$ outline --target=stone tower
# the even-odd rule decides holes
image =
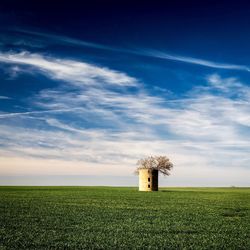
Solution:
[[[139,191],[158,191],[158,170],[154,169],[139,169]]]

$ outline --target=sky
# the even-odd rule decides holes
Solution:
[[[91,185],[136,186],[139,178],[134,175],[137,160],[150,155],[167,155],[174,165],[172,173],[169,177],[160,177],[160,186],[250,186],[250,32],[250,4],[246,1],[99,1],[95,0],[78,2],[74,1],[10,1],[1,1],[0,12],[0,185]]]

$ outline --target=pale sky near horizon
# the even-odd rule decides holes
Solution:
[[[167,155],[174,164],[174,168],[170,177],[160,177],[160,185],[165,186],[250,186],[250,64],[249,60],[250,46],[250,35],[249,31],[250,19],[248,3],[238,4],[235,0],[229,3],[225,1],[177,1],[170,3],[155,1],[143,3],[128,1],[110,1],[102,2],[94,0],[76,4],[62,1],[60,5],[53,4],[11,1],[11,4],[4,1],[0,10],[0,185],[92,185],[137,186],[137,178],[134,174],[137,160],[148,155]]]

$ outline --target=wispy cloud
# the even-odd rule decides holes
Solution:
[[[19,117],[23,116],[36,115],[47,114],[51,113],[54,114],[59,113],[70,112],[78,110],[81,110],[81,108],[72,108],[70,109],[61,109],[43,110],[30,111],[24,112],[20,112],[4,113],[0,113],[0,119],[3,118]],[[0,99],[10,99],[8,98],[1,98],[0,96]]]
[[[250,93],[250,88],[236,78],[222,78],[218,75],[211,75],[204,79],[204,83],[195,87],[183,96],[175,99],[168,99],[164,96],[150,94],[138,80],[123,73],[99,66],[77,61],[57,58],[56,57],[27,53],[0,53],[0,60],[5,63],[31,66],[35,70],[54,80],[60,80],[57,85],[49,89],[44,89],[29,99],[33,110],[22,113],[0,113],[2,123],[0,127],[1,145],[0,153],[4,158],[22,157],[27,160],[32,159],[53,160],[63,162],[77,162],[74,173],[78,173],[81,163],[86,172],[89,165],[105,169],[110,165],[109,174],[121,167],[123,174],[130,174],[138,157],[150,154],[167,154],[174,161],[178,168],[187,169],[191,164],[193,168],[220,168],[224,167],[239,168],[248,168],[250,145],[247,139],[250,133],[249,99]],[[128,90],[132,85],[133,91]],[[33,118],[32,122],[27,120]]]
[[[26,51],[20,53],[8,52],[4,53],[0,53],[0,62],[14,64],[25,65],[29,65],[34,67],[34,69],[38,70],[42,73],[54,79],[68,81],[75,85],[81,85],[94,84],[98,83],[98,80],[103,81],[108,84],[117,85],[129,86],[133,86],[136,84],[136,80],[134,78],[130,77],[123,73],[114,71],[104,67],[99,67],[87,63],[71,60],[55,59],[51,57],[47,56],[43,56],[39,54],[32,54]]]
[[[7,100],[12,98],[5,96],[0,96],[0,100]]]
[[[139,50],[135,53],[137,53],[141,55],[152,57],[166,60],[175,61],[192,64],[208,67],[212,68],[223,69],[238,70],[250,72],[250,67],[243,65],[232,64],[216,62],[211,61],[197,58],[170,54],[156,50],[144,49],[146,50]]]
[[[13,30],[22,33],[20,34],[25,34],[32,35],[33,39],[35,38],[33,37],[49,39],[49,43],[53,42],[58,43],[67,44],[73,46],[80,46],[87,47],[104,50],[117,51],[121,51],[121,49],[102,44],[85,41],[79,39],[73,38],[66,36],[59,35],[48,33],[34,31],[17,28]],[[23,40],[20,41],[23,42]]]
[[[227,63],[212,61],[204,59],[193,57],[179,55],[168,53],[161,51],[147,48],[143,49],[139,48],[124,48],[104,45],[102,44],[85,41],[65,36],[58,35],[22,29],[16,29],[14,30],[24,34],[32,35],[34,40],[34,36],[42,39],[48,39],[53,41],[56,43],[60,43],[67,44],[73,46],[78,46],[87,47],[104,50],[122,53],[140,55],[138,56],[143,56],[162,59],[171,61],[180,62],[201,66],[206,67],[218,69],[233,70],[247,71],[248,72],[250,71],[250,67],[246,65],[240,65],[231,63]],[[45,40],[46,43],[49,40]]]

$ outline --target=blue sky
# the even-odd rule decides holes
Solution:
[[[77,4],[63,2],[47,5],[39,1],[35,4],[28,1],[23,4],[14,1],[15,4],[3,3],[0,9],[0,78],[0,184],[75,185],[137,185],[137,177],[133,175],[136,161],[142,157],[150,155],[167,155],[175,165],[171,177],[161,178],[160,183],[165,186],[249,186],[250,172],[249,164],[250,156],[250,83],[249,78],[250,72],[249,53],[250,36],[248,27],[250,23],[249,7],[246,1],[217,2],[213,1],[177,1],[173,3],[165,3],[157,1],[142,4],[129,2],[94,1]]]

